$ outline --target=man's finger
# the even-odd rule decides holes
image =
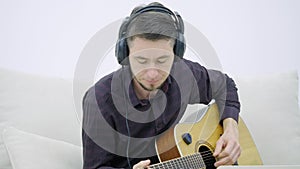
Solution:
[[[235,145],[235,144],[231,142],[229,143],[224,147],[223,148],[225,149],[221,150],[221,151],[218,155],[218,156],[216,157],[221,158],[228,156],[233,152]]]
[[[221,165],[230,165],[235,163],[240,155],[241,151],[239,146],[238,146],[234,143],[226,145],[225,149],[217,156],[218,161],[215,164],[216,168],[217,167]]]
[[[213,155],[215,157],[219,156],[219,155],[221,152],[223,148],[224,144],[224,142],[220,139],[219,139],[216,144],[216,147],[214,152]]]
[[[142,169],[147,168],[148,165],[149,167],[150,161],[151,160],[143,160],[145,161],[141,161],[133,166],[133,169]]]

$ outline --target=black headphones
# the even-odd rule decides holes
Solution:
[[[173,47],[174,54],[180,58],[182,58],[184,54],[186,46],[185,47],[184,29],[184,25],[183,21],[181,17],[177,12],[173,12],[169,9],[163,6],[153,5],[150,5],[143,7],[134,12],[132,12],[130,16],[125,18],[119,29],[119,35],[118,40],[116,44],[115,50],[115,54],[117,58],[119,64],[123,65],[127,65],[129,63],[125,61],[126,57],[128,57],[129,53],[129,49],[126,38],[127,27],[132,20],[139,15],[146,12],[159,12],[168,14],[172,16],[173,16],[176,27],[177,33],[178,31],[177,36],[175,40],[174,49]]]

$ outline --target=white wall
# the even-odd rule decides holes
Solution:
[[[126,0],[122,1],[112,0],[102,1],[98,0],[88,1],[81,0],[73,1],[50,0],[46,1],[32,0],[0,0],[0,67],[10,68],[33,73],[72,78],[78,59],[84,47],[94,34],[107,25],[128,15],[133,7],[142,3],[147,3],[151,1]],[[207,37],[209,41],[215,49],[225,72],[232,74],[256,74],[290,70],[295,68],[300,74],[300,11],[300,1],[296,0],[236,0],[186,1],[162,0],[163,4],[180,13],[184,20],[192,24]],[[117,66],[115,58],[111,58],[111,64],[104,64]],[[110,54],[113,55],[112,48]]]

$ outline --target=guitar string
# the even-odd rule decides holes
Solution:
[[[216,160],[215,159],[213,155],[212,157],[212,152],[209,150],[205,151],[199,153],[202,155],[203,161],[204,161],[206,166],[213,166]]]
[[[202,158],[205,164],[206,165],[202,164],[205,166],[205,165],[208,166],[213,165],[215,161],[214,157],[210,155],[211,156],[204,156],[204,158]],[[202,156],[200,152],[201,157],[203,157],[203,154]],[[191,160],[196,160],[194,158]]]
[[[199,165],[202,163],[196,164],[189,163],[185,164],[177,165],[172,164],[165,166],[155,166],[149,167],[154,169],[159,168],[157,169],[162,168],[175,168],[179,166],[181,169],[181,167],[186,168],[186,167],[189,168],[198,168],[196,169],[200,168],[204,168],[205,166],[205,164]]]
[[[183,163],[186,162],[181,159],[190,160],[194,160],[195,162],[194,158],[198,156],[197,155],[200,153],[195,153],[197,154],[194,154],[180,158],[172,160],[173,161],[168,161],[161,163],[157,164],[159,165],[155,165],[152,167],[156,168],[156,166],[160,168],[160,166],[164,167],[165,165],[169,166],[169,163],[172,168],[173,166],[173,164],[171,163],[177,164],[174,162],[178,162],[178,160],[180,164],[181,162],[181,166],[189,166],[192,164],[190,163]],[[199,161],[201,160],[196,160]],[[197,168],[199,168],[198,166]]]
[[[202,159],[203,159],[204,163],[200,160],[195,161],[195,158],[187,158],[190,162],[186,164],[184,164],[184,160],[182,163],[182,160],[178,160],[183,158],[185,158],[184,157],[180,158],[172,160],[173,161],[168,161],[168,163],[164,162],[165,163],[160,163],[157,165],[153,165],[154,169],[157,167],[161,168],[160,167],[160,166],[164,168],[164,165],[167,165],[173,167],[173,166],[172,162],[173,164],[174,162],[175,166],[185,166],[193,164],[191,165],[199,165],[199,161],[202,166],[194,166],[198,168],[200,167],[207,166],[212,166],[214,164],[215,160],[213,156],[212,157],[212,152],[208,150],[209,151],[198,152],[194,154],[188,156],[184,156],[187,157],[192,157],[197,155],[201,155]],[[176,164],[175,162],[179,162],[179,164],[177,165]],[[196,164],[195,163],[196,161]]]
[[[169,163],[171,167],[175,167],[179,165],[172,166],[174,165],[172,163],[176,164],[174,163],[178,161],[180,162],[178,163],[183,162],[181,163],[185,165],[181,165],[184,166],[190,166],[187,168],[191,168],[191,164],[193,168],[204,168],[205,166],[204,162],[200,160],[196,159],[195,158],[195,157],[199,157],[199,155],[201,159],[201,155],[199,152],[188,156],[181,157],[183,158],[181,158],[175,159],[171,161],[167,161],[162,163],[156,164],[150,167],[151,168],[157,169],[155,168],[159,167],[157,168],[163,167],[163,169],[165,165],[169,166]],[[182,162],[182,159],[184,158],[188,158],[186,159],[190,161],[190,162],[185,164],[184,163],[185,161]]]

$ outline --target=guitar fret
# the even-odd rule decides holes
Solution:
[[[165,167],[164,168],[164,163],[161,163],[157,166],[160,166],[158,167],[164,169]]]
[[[184,162],[185,161],[179,160],[183,169],[184,167],[185,169],[186,165]]]
[[[194,159],[195,158],[191,158],[189,162],[190,166],[191,164],[194,169],[196,167],[196,163]],[[193,156],[194,156],[194,155],[193,154]]]
[[[177,160],[175,160],[171,162],[172,168],[175,168],[176,164],[175,166],[175,161]]]
[[[194,168],[195,166],[195,162],[193,157],[196,155],[192,155],[190,159],[189,157],[188,164],[188,165],[190,168]]]
[[[197,162],[195,161],[195,155],[192,156],[194,156],[191,160],[191,163],[195,169],[197,166]]]
[[[196,161],[197,163],[197,168],[204,168],[205,167],[202,157],[200,153],[199,152],[196,156],[200,159],[202,160],[198,160]]]
[[[202,166],[206,166],[205,165],[203,158],[200,162],[201,167]],[[199,152],[198,156],[200,156],[202,158],[201,154]]]
[[[193,156],[189,156],[191,157],[186,160],[186,161],[188,168],[194,168],[193,162],[190,160],[194,160],[193,159],[192,157],[195,155],[191,155]]]

